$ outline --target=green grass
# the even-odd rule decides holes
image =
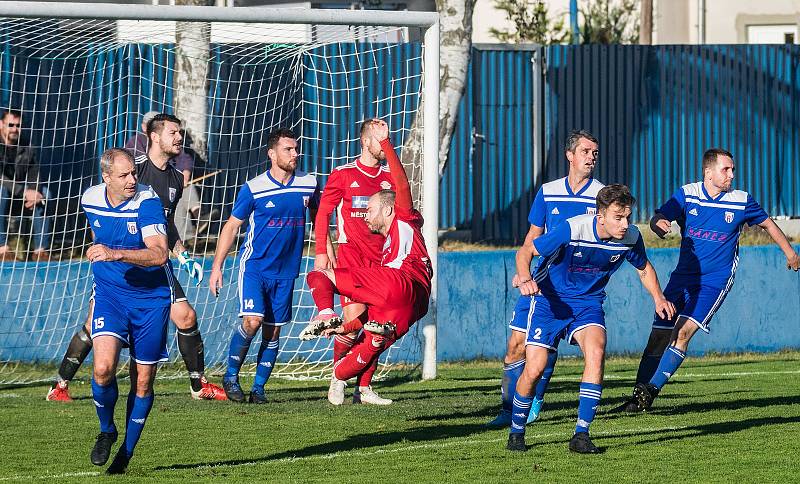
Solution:
[[[541,419],[528,428],[529,453],[515,455],[504,450],[507,432],[482,428],[495,414],[498,406],[499,366],[496,361],[441,366],[439,379],[427,382],[414,381],[415,375],[397,373],[392,380],[375,384],[381,394],[397,400],[390,408],[347,405],[335,409],[325,401],[325,382],[271,381],[268,386],[269,405],[255,406],[190,401],[184,380],[158,380],[155,406],[127,475],[130,480],[162,481],[226,479],[231,481],[298,482],[634,482],[797,482],[796,456],[800,453],[800,353],[786,352],[778,354],[691,358],[661,394],[652,413],[641,415],[602,415],[602,411],[620,403],[635,374],[637,359],[610,359],[601,411],[591,428],[595,443],[606,450],[599,456],[570,455],[566,445],[574,429],[581,360],[564,359],[559,363]],[[0,480],[54,478],[61,482],[96,479],[88,455],[98,429],[88,384],[74,384],[72,391],[77,400],[70,405],[44,401],[45,386],[27,386],[0,390]],[[118,407],[118,416],[124,415],[124,405]]]

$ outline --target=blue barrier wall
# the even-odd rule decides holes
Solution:
[[[509,284],[514,271],[514,250],[478,252],[444,252],[439,254],[438,355],[441,361],[468,360],[478,358],[502,358],[508,333],[507,323],[519,293]],[[785,270],[785,258],[777,247],[743,247],[735,285],[711,325],[711,335],[697,335],[689,353],[754,351],[763,352],[800,347],[800,274]],[[5,294],[0,301],[0,361],[51,361],[60,355],[86,309],[89,288],[86,283],[73,286],[48,283],[58,271],[76,271],[74,280],[87,281],[88,262],[77,262],[44,264],[33,270],[20,271],[18,266],[27,263],[5,264],[0,268],[0,279],[33,288],[33,294]],[[640,353],[646,341],[652,319],[652,301],[641,285],[634,269],[626,264],[611,280],[605,305],[609,353]],[[196,288],[185,285],[188,297],[204,315],[201,322],[204,332],[207,360],[219,360],[227,349],[230,328],[237,323],[236,284],[224,286],[219,302],[210,297],[206,286]],[[677,259],[677,249],[656,249],[647,251],[664,286]],[[297,318],[308,318],[311,303],[308,291],[297,292],[295,303],[305,307]],[[421,354],[414,348],[407,348],[400,356],[404,361],[418,362]],[[577,348],[562,344],[562,355],[577,354]],[[300,343],[294,338],[287,346],[285,341],[282,350],[293,351]],[[228,263],[225,280],[229,281],[232,266]],[[55,300],[59,301],[58,306],[42,306]],[[52,299],[52,291],[60,292],[58,298]],[[211,261],[207,259],[204,263],[209,270]],[[301,328],[292,328],[294,336]]]

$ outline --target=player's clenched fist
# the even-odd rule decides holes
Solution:
[[[389,135],[389,129],[388,124],[384,121],[379,119],[375,119],[372,125],[373,135],[378,142],[380,142],[387,139]]]
[[[535,281],[530,278],[523,279],[516,273],[512,279],[512,286],[518,288],[519,288],[521,294],[527,296],[532,296],[537,294],[540,292],[538,286]]]
[[[117,253],[113,250],[101,244],[93,244],[87,251],[87,257],[90,262],[113,261],[119,260]]]

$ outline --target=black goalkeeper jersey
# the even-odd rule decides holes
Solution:
[[[139,183],[151,186],[161,200],[167,221],[168,248],[172,249],[179,238],[178,232],[174,221],[175,209],[183,193],[184,175],[169,162],[162,171],[145,155],[136,156],[136,172]]]

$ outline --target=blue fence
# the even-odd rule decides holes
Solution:
[[[601,154],[596,176],[605,183],[617,182],[629,184],[639,200],[634,217],[644,221],[679,185],[700,179],[699,161],[704,150],[715,145],[731,150],[737,162],[735,186],[750,192],[773,215],[800,216],[800,149],[794,139],[800,127],[800,45],[682,46],[555,46],[525,50],[474,48],[470,75],[442,184],[441,226],[472,229],[473,239],[521,241],[527,229],[524,217],[539,183],[566,175],[567,168],[562,145],[570,129],[586,128],[599,137]]]
[[[439,254],[438,333],[438,358],[444,362],[480,358],[503,358],[508,331],[507,323],[519,293],[509,284],[515,270],[513,250],[486,252],[444,252]],[[697,335],[690,348],[690,353],[755,351],[761,352],[800,347],[800,274],[785,270],[785,257],[777,247],[743,247],[735,285],[711,324],[711,335]],[[18,301],[12,297],[0,301],[0,334],[6,335],[0,353],[1,361],[49,361],[63,350],[63,341],[67,341],[76,328],[76,319],[69,315],[74,311],[85,315],[87,287],[59,285],[61,307],[52,307],[50,293],[55,289],[51,279],[57,276],[49,265],[42,265],[32,270],[19,270],[18,264],[0,266],[0,278],[20,287],[31,287],[32,294],[20,294]],[[652,300],[642,287],[635,271],[627,264],[611,280],[605,305],[609,353],[641,353],[648,336],[652,319]],[[203,322],[207,360],[217,360],[227,349],[229,329],[238,324],[234,285],[224,287],[219,304],[209,301]],[[677,258],[677,249],[656,249],[647,251],[664,286]],[[86,262],[50,263],[63,271],[87,272]],[[195,288],[187,285],[187,294],[192,301],[203,301],[207,296],[207,287]],[[420,351],[412,349],[401,356],[406,361],[419,362]],[[285,341],[282,350],[292,352],[301,344],[297,339]],[[577,348],[562,344],[560,350],[563,355],[577,355]],[[305,306],[304,312],[310,311],[310,300],[297,301]],[[207,331],[221,326],[228,329],[223,331]],[[309,299],[305,291],[296,295]]]

